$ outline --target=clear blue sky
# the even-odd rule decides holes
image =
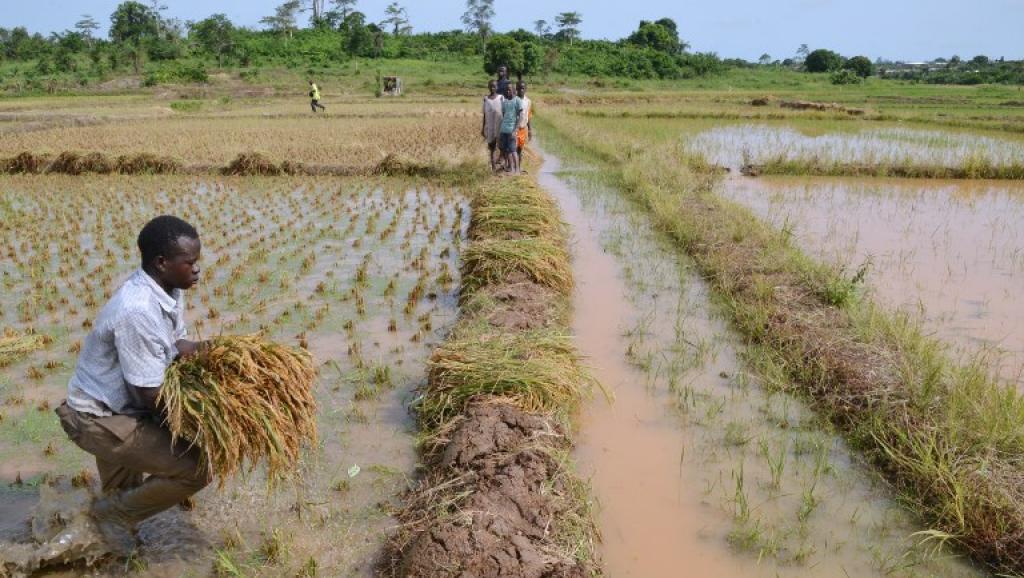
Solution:
[[[583,15],[583,37],[617,39],[628,35],[641,19],[673,18],[679,24],[681,35],[697,51],[713,51],[722,56],[757,59],[763,52],[780,59],[791,56],[800,44],[834,49],[849,57],[856,54],[894,59],[915,60],[956,54],[966,59],[978,54],[1011,59],[1024,59],[1024,0],[711,0],[632,0],[628,1],[538,0],[496,0],[496,28],[501,31],[520,27],[532,29],[532,21],[543,18],[551,22],[559,11],[580,11]],[[0,27],[25,26],[34,32],[48,33],[70,28],[82,14],[91,14],[105,27],[119,0],[0,0]],[[215,12],[225,12],[235,23],[255,27],[261,17],[271,13],[280,0],[162,0],[169,7],[165,14],[185,20],[201,19]],[[415,31],[435,31],[459,28],[465,0],[399,0],[407,8]],[[361,0],[358,6],[373,22],[382,19],[387,0]]]

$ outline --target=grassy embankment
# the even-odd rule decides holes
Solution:
[[[585,484],[574,475],[570,459],[572,419],[582,400],[591,393],[592,380],[582,366],[567,327],[573,282],[564,229],[554,203],[528,179],[520,178],[485,183],[474,193],[468,246],[462,251],[462,316],[446,342],[434,351],[428,363],[428,380],[413,404],[423,435],[423,451],[428,471],[400,514],[403,530],[394,540],[388,567],[392,576],[449,575],[456,569],[478,576],[497,576],[506,571],[530,577],[590,574],[598,570],[594,555],[595,531]]]
[[[814,159],[796,159],[776,158],[765,162],[744,165],[741,169],[742,173],[748,176],[775,175],[876,177],[933,179],[991,179],[1024,180],[1024,163],[1017,163],[1009,165],[995,165],[983,159],[968,159],[959,166],[952,166],[884,163],[872,164],[861,164],[836,162],[832,163],[824,162]]]
[[[805,396],[847,436],[888,479],[900,497],[931,526],[927,539],[957,544],[979,561],[1000,572],[1024,573],[1024,428],[1024,401],[1017,392],[992,380],[981,362],[958,364],[949,359],[942,344],[926,336],[911,319],[882,310],[858,295],[857,280],[811,260],[793,245],[789,237],[759,221],[749,210],[715,195],[716,176],[696,170],[702,159],[688,158],[679,146],[626,147],[607,131],[594,131],[581,117],[550,111],[538,119],[550,146],[563,153],[577,155],[599,166],[600,176],[649,213],[655,226],[695,260],[736,326],[775,369],[784,369]]]

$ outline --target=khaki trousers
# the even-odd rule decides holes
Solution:
[[[135,524],[179,503],[208,485],[211,479],[203,467],[199,450],[180,440],[172,444],[170,431],[151,419],[120,415],[101,417],[75,411],[64,403],[56,411],[62,427],[72,441],[82,449],[95,456],[101,483],[112,513],[125,523]]]

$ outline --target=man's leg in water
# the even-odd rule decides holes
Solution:
[[[170,431],[151,420],[125,416],[99,417],[78,413],[63,404],[57,411],[63,427],[74,443],[97,458],[98,467],[102,462],[101,477],[107,494],[94,503],[93,513],[105,536],[109,538],[111,532],[130,535],[130,529],[136,524],[183,501],[208,485],[210,478],[202,464],[200,451],[180,440],[172,444]],[[130,486],[141,473],[150,474],[143,482],[134,487]]]
[[[142,472],[118,465],[114,463],[108,462],[100,458],[96,458],[96,462],[101,484],[101,488],[104,493],[109,493],[113,491],[130,489],[140,486],[144,480],[144,474]]]

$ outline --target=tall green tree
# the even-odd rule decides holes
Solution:
[[[825,49],[816,49],[808,54],[804,62],[804,66],[808,72],[818,73],[825,72],[831,72],[839,69],[842,65],[842,57],[837,53],[833,51]]]
[[[326,15],[325,4],[326,0],[303,0],[304,7],[301,10],[310,12],[310,23],[314,28],[318,28],[324,26],[326,22]]]
[[[551,29],[547,21],[543,19],[539,19],[533,22],[535,34],[542,37],[546,37],[551,33]]]
[[[480,37],[482,50],[486,49],[487,40],[493,30],[491,22],[495,15],[494,4],[494,0],[467,0],[467,8],[462,17],[462,21],[468,32],[476,34]]]
[[[511,74],[524,68],[524,55],[522,45],[514,38],[506,34],[493,36],[487,43],[484,54],[484,69],[488,74],[493,75],[497,73],[499,67],[506,66]]]
[[[92,45],[95,31],[99,29],[99,23],[90,15],[84,14],[81,18],[75,25],[75,29],[86,39],[88,44]]]
[[[857,74],[860,78],[866,78],[870,76],[874,73],[874,65],[870,59],[865,56],[853,56],[841,65],[844,70],[850,70]]]
[[[559,31],[561,35],[569,40],[571,46],[573,41],[579,37],[579,26],[582,22],[582,15],[578,12],[566,12],[556,15],[556,23],[559,27]]]
[[[133,63],[133,67],[136,74],[141,72],[145,43],[155,41],[159,36],[159,14],[151,8],[133,0],[129,0],[118,5],[111,17],[110,37],[113,42],[129,52]]]
[[[288,0],[276,8],[274,16],[267,16],[261,19],[260,23],[265,25],[275,32],[286,34],[290,39],[296,27],[296,14],[301,8],[300,0]]]
[[[225,58],[231,55],[234,49],[234,41],[235,27],[225,14],[215,14],[191,25],[190,36],[200,47],[208,53],[215,56],[218,66],[222,65]]]
[[[396,36],[401,34],[411,32],[411,27],[410,27],[406,9],[397,2],[392,2],[385,10],[385,18],[381,23],[392,28],[392,34]]]
[[[349,15],[353,13],[358,0],[331,0],[332,8],[324,14],[324,20],[327,25],[333,28],[339,27],[345,22]]]
[[[683,51],[685,43],[681,42],[678,36],[677,26],[673,20],[665,18],[655,22],[641,21],[637,30],[630,35],[626,41],[631,44],[652,49],[669,54],[677,54]]]

